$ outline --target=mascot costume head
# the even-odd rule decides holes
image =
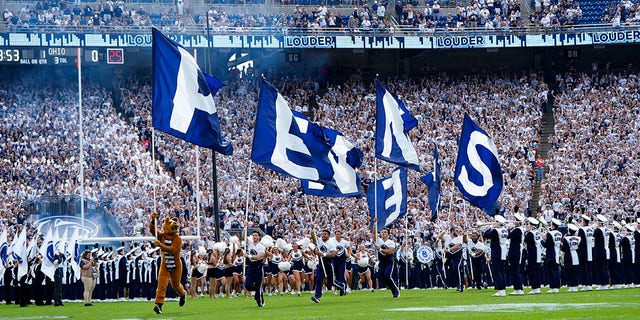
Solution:
[[[157,238],[153,244],[161,249],[162,260],[158,274],[158,283],[155,296],[155,304],[154,311],[158,314],[162,314],[162,307],[164,303],[168,284],[170,283],[172,287],[180,297],[178,305],[182,307],[185,303],[186,293],[180,281],[183,267],[180,256],[182,245],[182,239],[179,235],[179,225],[176,218],[165,218],[161,230],[156,229],[155,221],[158,215],[154,211],[151,216],[150,231]]]

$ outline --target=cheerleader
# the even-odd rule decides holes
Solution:
[[[243,271],[245,262],[244,251],[241,249],[237,249],[235,256],[233,270],[233,280],[234,286],[235,296],[237,296],[239,292],[244,291],[244,298],[248,297],[248,292],[244,288],[242,284],[244,283],[244,275]]]
[[[226,298],[231,298],[231,291],[233,280],[233,270],[236,251],[235,248],[235,244],[232,244],[231,248],[226,248],[223,255],[222,264],[224,267],[223,271],[224,281],[224,285]]]
[[[216,298],[216,293],[218,286],[217,274],[218,254],[217,250],[210,250],[207,259],[207,276],[209,280],[209,285],[208,290],[210,298]]]
[[[373,256],[369,252],[365,250],[365,245],[361,244],[358,248],[358,252],[355,253],[353,257],[359,267],[359,287],[364,289],[365,282],[371,292],[374,292],[373,284],[371,274],[371,269],[375,264],[375,260]]]
[[[198,267],[198,254],[196,250],[191,250],[190,255],[190,286],[189,290],[190,296],[194,299],[198,297],[197,291],[198,283],[198,278],[202,277],[202,275],[199,271],[197,267]]]
[[[304,251],[305,262],[303,278],[301,279],[302,283],[308,283],[309,292],[313,292],[314,284],[315,272],[315,268],[317,265],[317,259],[315,255],[308,249]]]
[[[271,248],[271,254],[269,258],[269,263],[270,271],[272,275],[272,279],[270,285],[276,288],[274,293],[282,295],[286,289],[286,285],[287,281],[286,273],[279,269],[278,263],[285,261],[283,256],[281,253],[279,248],[275,246]]]
[[[291,263],[292,281],[292,295],[296,294],[301,297],[301,283],[304,272],[304,260],[305,256],[301,250],[301,246],[295,244],[292,249],[289,253],[288,258]]]
[[[353,276],[354,264],[357,265],[353,256],[354,250],[349,247],[348,249],[347,247],[347,252],[345,253],[346,257],[345,274],[346,286],[346,293],[350,293],[351,291],[351,287]]]

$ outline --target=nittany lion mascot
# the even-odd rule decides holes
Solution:
[[[150,231],[153,235],[157,233],[157,238],[154,243],[155,246],[160,247],[162,255],[162,261],[159,268],[158,279],[158,283],[155,296],[155,304],[154,311],[158,314],[162,314],[162,307],[165,301],[167,286],[170,282],[172,287],[180,297],[179,306],[183,306],[185,303],[186,293],[180,281],[182,273],[182,263],[180,259],[180,255],[182,244],[182,239],[179,235],[179,225],[177,219],[166,217],[162,225],[162,230],[156,230],[155,220],[158,215],[155,211],[151,216]]]

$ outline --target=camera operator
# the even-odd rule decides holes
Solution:
[[[92,306],[91,300],[96,283],[96,280],[98,276],[97,262],[95,257],[92,255],[92,251],[85,250],[82,255],[80,263],[81,271],[81,279],[83,283],[84,287],[84,306]]]

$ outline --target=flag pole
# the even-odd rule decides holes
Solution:
[[[377,172],[377,160],[375,146],[376,142],[374,139],[374,214],[373,233],[372,237],[374,249],[377,241],[378,223],[378,210],[377,205],[378,207],[377,196],[377,179],[378,181]],[[376,262],[378,259],[378,250],[375,250],[375,254]],[[377,83],[374,83],[374,90],[377,90]],[[378,81],[379,74],[376,74],[375,80]],[[377,120],[377,105],[376,107],[376,122]],[[377,93],[376,98],[377,100]]]
[[[201,200],[200,187],[200,180],[199,169],[200,165],[199,160],[200,155],[199,150],[199,146],[195,145],[196,161],[196,195],[195,199],[196,203],[197,223],[197,234],[196,234],[199,238],[201,235],[201,219],[200,204]]]
[[[405,257],[405,288],[409,289],[408,288],[408,281],[409,277],[408,270],[409,263],[408,265],[409,259],[408,255],[409,251],[408,244],[409,244],[408,237],[408,213],[409,212],[405,213],[405,235],[404,239],[405,245],[404,244],[405,249],[405,253],[404,251]]]
[[[201,233],[201,223],[200,200],[200,186],[199,165],[200,167],[199,160],[199,146],[197,145],[195,146],[196,160],[196,195],[195,199],[196,203],[196,220],[197,218],[196,225],[196,234],[200,239]],[[193,47],[193,56],[197,64],[197,50]]]
[[[157,171],[155,157],[155,127],[152,127],[151,145],[152,165],[152,175],[151,180],[152,178],[153,198],[153,212],[157,213],[157,179],[158,179],[157,175]],[[157,228],[155,228],[154,236],[157,238]],[[157,226],[157,216],[154,220],[154,225]]]
[[[80,146],[79,154],[80,170],[79,174],[80,184],[80,202],[81,224],[84,229],[85,223],[84,200],[84,144],[82,103],[82,85],[81,81],[82,77],[81,56],[81,48],[79,47],[75,50],[77,50],[77,58],[78,80],[78,97],[79,119],[79,148]]]
[[[211,149],[212,159],[212,177],[213,183],[214,205],[213,204],[214,214],[215,238],[216,242],[221,242],[220,233],[220,226],[219,207],[218,209],[219,201],[218,195],[217,176],[216,154],[215,150]],[[205,65],[208,73],[211,74],[211,68],[209,56],[212,47],[208,14],[207,11],[207,49],[209,49],[205,51]]]
[[[312,240],[316,246],[316,248],[319,252],[319,248],[317,248],[317,239],[314,228],[315,224],[315,220],[314,216],[311,211],[309,206],[308,197],[306,193],[303,193],[303,198],[304,196],[306,206],[311,218],[311,225],[312,227],[311,232]],[[318,257],[319,259],[319,263],[323,272],[324,277],[326,278],[327,276],[326,269],[325,271],[323,257],[319,255]]]
[[[248,241],[247,237],[248,229],[248,213],[249,209],[250,189],[251,173],[252,165],[252,161],[249,161],[248,173],[247,178],[247,192],[245,208],[245,215],[243,233],[243,238],[245,243],[244,247],[244,251],[246,255]],[[247,258],[243,259],[243,272],[242,274],[244,275],[246,271],[246,259]]]

